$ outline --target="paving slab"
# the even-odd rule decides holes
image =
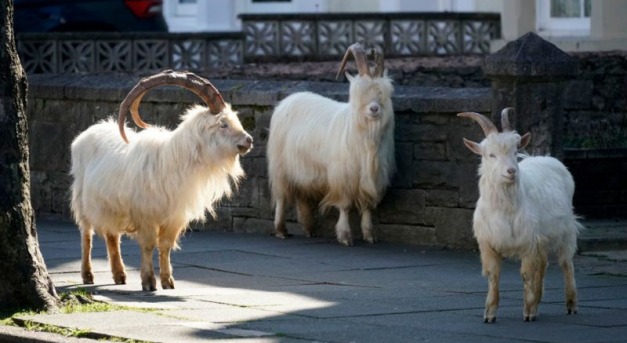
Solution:
[[[268,235],[188,231],[181,240],[182,249],[171,254],[176,289],[142,292],[139,271],[139,249],[134,241],[125,238],[121,246],[127,273],[127,285],[115,285],[112,280],[102,239],[95,238],[93,260],[96,284],[83,286],[80,274],[80,234],[73,224],[39,221],[38,228],[41,249],[51,277],[60,293],[82,288],[92,294],[95,300],[127,306],[126,310],[89,313],[57,314],[39,314],[22,318],[49,325],[86,330],[99,337],[156,342],[450,342],[568,342],[603,343],[624,342],[627,335],[627,258],[623,251],[595,251],[576,256],[575,264],[579,298],[579,314],[565,315],[563,280],[560,268],[553,261],[547,270],[544,295],[537,322],[522,322],[523,290],[518,261],[504,260],[500,286],[500,305],[496,323],[492,325],[482,323],[487,283],[482,276],[478,253],[473,251],[455,251],[382,242],[374,245],[358,242],[354,247],[345,247],[330,239],[310,239],[300,236],[285,240],[277,239]],[[58,342],[64,342],[64,337],[58,336]]]

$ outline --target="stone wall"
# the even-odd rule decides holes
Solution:
[[[595,218],[609,219],[614,218],[625,218],[627,214],[627,169],[627,149],[576,149],[566,151],[566,158],[564,162],[573,175],[576,186],[573,202],[577,213],[588,219]]]
[[[574,54],[580,61],[580,75],[574,80],[570,81],[565,94],[565,126],[564,131],[565,147],[578,148],[627,148],[627,85],[627,51],[622,51],[608,52],[582,53]]]
[[[467,110],[490,112],[489,88],[428,88],[397,86],[393,101],[396,114],[396,157],[398,168],[391,187],[373,217],[375,232],[381,240],[399,242],[474,249],[471,227],[472,211],[477,195],[476,171],[479,160],[462,145],[462,137],[480,139],[482,134],[478,126],[467,120],[459,120],[454,114]],[[38,215],[69,219],[70,154],[69,149],[72,139],[80,132],[98,120],[116,114],[120,102],[137,80],[128,76],[68,75],[39,75],[30,77],[29,119],[30,133],[32,203]],[[265,150],[272,107],[287,94],[297,91],[310,90],[340,100],[346,100],[348,84],[342,82],[262,81],[216,80],[214,84],[239,112],[241,121],[255,139],[255,149],[242,160],[248,176],[233,199],[221,202],[216,219],[195,228],[241,232],[271,232],[273,215],[268,187]],[[187,91],[171,88],[161,88],[149,93],[144,99],[141,111],[148,122],[174,127],[183,110],[198,99]],[[325,236],[332,236],[337,213],[333,210],[317,218],[318,231]],[[288,227],[291,233],[301,234],[302,230],[294,222],[295,217],[293,209],[289,215],[291,222]],[[358,218],[354,214],[351,220],[354,234],[358,237]]]
[[[564,96],[564,148],[627,148],[627,99],[627,51],[605,52],[572,53],[579,61],[579,75],[573,79],[568,81]],[[413,86],[465,88],[472,87],[490,87],[490,81],[486,78],[482,69],[485,56],[470,55],[466,56],[454,56],[398,58],[386,58],[386,65],[396,85]],[[208,73],[212,78],[237,79],[313,81],[333,82],[338,65],[337,61],[330,62],[315,62],[247,64],[239,66],[228,66],[213,70]]]

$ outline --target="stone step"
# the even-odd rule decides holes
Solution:
[[[601,219],[597,220],[587,220],[581,221],[586,228],[580,235],[578,241],[578,247],[580,252],[615,250],[627,250],[627,219]]]

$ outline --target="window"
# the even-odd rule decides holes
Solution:
[[[550,14],[552,18],[583,18],[590,17],[591,5],[590,0],[551,0],[550,5],[551,14]]]
[[[538,31],[547,34],[554,36],[577,35],[589,35],[590,31],[591,0],[537,0],[537,5]]]

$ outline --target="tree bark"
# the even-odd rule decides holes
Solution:
[[[0,0],[0,176],[0,311],[8,311],[19,309],[40,309],[55,310],[58,304],[58,298],[39,249],[33,211],[30,200],[30,174],[28,160],[28,129],[26,117],[27,79],[18,57],[13,30],[13,0]]]

